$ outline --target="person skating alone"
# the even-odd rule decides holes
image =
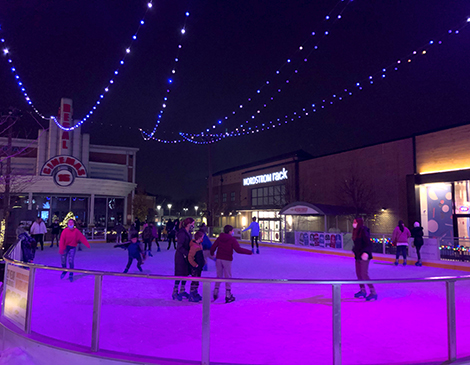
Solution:
[[[260,231],[259,223],[257,222],[256,221],[256,217],[252,217],[252,221],[248,227],[243,230],[243,232],[250,230],[251,243],[252,247],[252,253],[255,253],[254,249],[254,245],[256,242],[256,253],[259,254],[259,247],[258,242]]]
[[[176,251],[176,234],[177,230],[175,227],[175,223],[170,219],[169,219],[166,225],[167,235],[168,242],[168,246],[167,250],[169,250],[171,246],[171,242],[173,241],[173,244]]]
[[[233,236],[233,227],[227,224],[224,228],[224,233],[221,233],[212,246],[209,253],[212,255],[217,251],[216,256],[216,262],[217,278],[232,278],[232,273],[233,251],[242,254],[252,255],[254,253],[247,249],[241,248],[238,242]],[[231,292],[231,283],[226,281],[225,286],[226,291],[225,302],[228,303],[233,302],[235,299]],[[220,282],[216,282],[213,294],[214,301],[217,300],[219,294]]]
[[[419,222],[414,222],[414,226],[411,230],[411,235],[414,239],[414,243],[413,243],[416,249],[418,261],[414,264],[417,266],[422,266],[421,256],[420,251],[424,243],[423,236],[424,235],[423,231],[423,227],[421,227]]]
[[[79,229],[75,228],[75,221],[72,219],[70,219],[67,224],[67,228],[63,230],[60,237],[59,246],[59,253],[61,256],[61,263],[63,268],[67,268],[67,259],[68,257],[69,268],[74,269],[74,257],[76,252],[77,246],[79,242],[83,243],[86,247],[91,248],[85,236],[81,233]],[[73,279],[73,272],[69,272],[69,279],[72,283]],[[67,272],[65,270],[61,275],[61,280],[65,277]]]
[[[153,257],[152,253],[151,252],[151,246],[153,239],[152,228],[150,225],[150,224],[145,223],[144,226],[142,234],[142,238],[144,243],[145,251],[149,256]]]
[[[31,225],[30,232],[31,235],[37,243],[39,243],[41,247],[41,251],[43,250],[44,246],[44,236],[47,232],[47,229],[45,224],[41,217],[38,217],[35,222]],[[37,246],[32,248],[35,254],[35,252],[37,248]]]
[[[177,245],[175,255],[175,276],[190,276],[190,269],[189,265],[188,258],[190,247],[190,243],[192,239],[192,232],[194,228],[194,219],[189,217],[182,222],[182,228],[178,231],[177,236]],[[181,288],[180,285],[180,280],[176,280],[175,283],[172,295],[172,298],[181,301],[184,297],[189,299],[189,294],[185,291],[185,287],[186,281],[181,281]]]
[[[152,229],[152,240],[154,239],[157,246],[157,252],[160,252],[161,250],[159,244],[159,235],[158,231],[156,227],[152,222],[150,225]],[[152,241],[151,240],[150,245],[152,244]]]
[[[120,248],[127,249],[128,253],[128,262],[124,271],[124,273],[127,273],[131,266],[134,259],[137,261],[137,267],[140,272],[143,271],[141,266],[143,263],[143,259],[145,258],[144,251],[142,247],[141,243],[138,239],[138,233],[134,232],[131,235],[130,241],[125,243],[119,244],[114,245],[115,248],[119,247]]]
[[[355,267],[358,280],[370,280],[368,272],[370,261],[372,258],[372,243],[370,239],[370,230],[365,226],[362,218],[359,217],[354,220],[352,237],[354,245],[353,248],[353,252],[355,256]],[[353,296],[356,298],[366,298],[366,301],[377,300],[377,294],[373,284],[368,284],[371,293],[367,296],[365,285],[360,283],[360,291]]]
[[[50,248],[53,248],[54,244],[54,240],[56,240],[57,247],[59,247],[59,243],[60,229],[61,231],[60,225],[58,220],[55,220],[51,225],[49,228],[51,228],[52,239],[51,242]]]
[[[395,266],[399,265],[399,258],[401,254],[403,257],[403,266],[406,266],[407,262],[407,256],[408,240],[411,235],[409,229],[404,226],[404,221],[400,220],[397,227],[394,230],[392,236],[392,242],[397,246]]]
[[[190,243],[190,250],[188,256],[188,260],[191,267],[191,277],[201,277],[202,270],[205,264],[202,242],[205,234],[202,230],[195,233],[194,238]],[[192,281],[190,287],[190,292],[189,301],[194,302],[198,302],[203,298],[198,294],[199,281]]]
[[[122,225],[120,221],[117,225],[115,225],[114,229],[116,232],[116,243],[122,243],[122,235],[125,231],[125,229],[123,225]]]

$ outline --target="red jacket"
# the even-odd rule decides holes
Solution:
[[[237,241],[231,234],[221,233],[212,246],[210,250],[210,254],[214,256],[214,253],[217,249],[216,259],[219,259],[229,261],[233,261],[233,251],[236,251],[237,253],[251,255],[252,251],[247,249],[241,248]]]
[[[90,248],[90,246],[87,240],[84,235],[80,232],[80,230],[76,228],[72,229],[67,228],[62,231],[60,238],[59,247],[59,251],[60,255],[65,253],[66,246],[70,246],[75,247],[78,245],[78,242],[84,243],[86,247]]]

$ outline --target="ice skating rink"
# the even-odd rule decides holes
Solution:
[[[232,364],[332,364],[332,320],[331,285],[232,284],[232,292],[237,301],[229,304],[223,303],[224,286],[221,287],[221,297],[211,305],[211,361]],[[378,302],[368,302],[352,297],[358,290],[358,285],[343,285],[342,290],[342,348],[343,364],[424,364],[441,363],[447,359],[447,339],[445,283],[418,283],[414,284],[377,284]],[[173,282],[141,278],[105,277],[103,281],[103,300],[100,342],[101,349],[167,358],[201,361],[201,333],[202,303],[177,302],[171,299]],[[74,282],[60,278],[60,272],[37,270],[32,317],[32,330],[40,334],[89,347],[91,341],[94,276],[75,274]],[[276,248],[261,247],[261,254],[251,256],[234,254],[233,278],[294,279],[355,279],[354,260],[350,258]],[[111,244],[92,244],[92,248],[77,252],[75,259],[75,268],[118,272],[122,272],[127,262],[127,252],[121,249],[114,249]],[[369,275],[374,279],[390,279],[461,275],[469,274],[453,270],[411,266],[395,266],[391,263],[372,261]],[[456,295],[458,358],[470,355],[469,339],[470,335],[470,282],[456,283]],[[173,275],[174,249],[168,251],[164,242],[162,252],[153,251],[154,257],[149,257],[143,266],[145,273]],[[37,252],[35,263],[60,267],[59,249],[47,247]],[[215,277],[215,264],[210,260],[208,270],[202,276]],[[139,273],[134,262],[129,273]]]

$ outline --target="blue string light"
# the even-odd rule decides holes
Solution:
[[[90,110],[83,119],[82,119],[73,126],[68,128],[61,125],[60,124],[55,117],[51,117],[60,129],[67,131],[71,131],[79,127],[91,117],[101,103],[102,100],[109,91],[111,86],[115,84],[114,78],[111,78],[108,83],[104,88],[98,99]],[[125,64],[125,60],[127,56],[131,51],[133,45],[141,28],[145,22],[145,18],[148,12],[153,6],[153,0],[149,0],[144,15],[140,21],[138,26],[131,39],[129,46],[125,48],[124,54],[118,66],[114,72],[114,75],[118,75],[122,66]],[[33,103],[26,90],[17,70],[13,65],[13,60],[8,57],[8,63],[12,66],[10,69],[16,81],[18,86],[26,101],[39,116],[44,119],[49,119],[40,113]],[[4,57],[10,54],[8,47],[4,46],[3,51]],[[1,38],[0,41],[3,45],[6,43],[4,38]]]
[[[229,132],[221,133],[212,133],[209,135],[212,139],[211,143],[216,142],[228,137],[237,137],[261,132],[267,130],[276,128],[294,121],[303,117],[309,116],[311,112],[315,113],[329,105],[334,105],[337,101],[341,101],[361,90],[367,85],[373,85],[376,77],[378,81],[385,78],[386,73],[390,71],[398,71],[399,67],[409,64],[417,57],[426,55],[431,47],[443,44],[442,39],[438,41],[433,40],[418,48],[407,56],[400,59],[386,67],[362,80],[355,83],[353,87],[349,89],[343,89],[341,92],[333,94],[329,97],[321,100],[322,102],[312,103],[310,107],[301,109],[303,111],[294,111],[290,115],[286,115],[282,118],[278,118],[270,121],[259,126],[253,126],[243,125]],[[206,141],[208,134],[200,133],[195,134],[185,133],[179,133],[186,141],[197,144],[206,144],[210,142]],[[454,30],[449,31],[440,38],[442,38],[448,35],[458,35],[470,22],[468,17],[466,22]]]
[[[303,63],[307,62],[313,51],[318,49],[318,46],[324,37],[318,39],[317,32],[312,32],[297,50],[295,54],[291,57],[287,58],[285,62],[278,68],[276,70],[275,74],[280,75],[283,70],[288,66],[292,64],[292,59],[298,56],[301,58]],[[349,0],[344,5],[344,0],[340,0],[330,11],[323,21],[323,24],[326,24],[328,28],[326,35],[341,17],[347,7],[353,0]],[[153,139],[156,131],[161,121],[161,115],[157,121],[155,127],[151,133],[142,130],[142,135],[145,140]],[[261,86],[256,89],[255,93],[259,96],[265,88],[270,86],[270,80],[266,80]],[[295,70],[291,72],[282,83],[289,84],[292,76],[298,73],[297,65]],[[222,126],[222,120],[226,121],[230,118],[227,114],[225,117],[218,120],[216,124]],[[308,48],[309,43],[312,38],[315,43],[310,46],[310,51],[305,57],[304,55]],[[234,109],[231,114],[232,117],[238,113]],[[283,88],[277,89],[277,93],[282,93]],[[250,97],[246,100],[250,103],[254,100]],[[268,101],[268,103],[273,101],[275,97],[271,97]],[[263,104],[263,108],[267,108],[267,103]],[[239,109],[243,108],[244,104],[239,105]],[[261,109],[259,109],[256,114],[259,116]],[[251,119],[255,119],[255,115],[251,115]],[[334,21],[329,20],[333,17]]]

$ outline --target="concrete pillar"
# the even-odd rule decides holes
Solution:
[[[58,152],[58,148],[57,150],[58,145],[59,133],[59,128],[56,124],[52,118],[50,120],[50,127],[48,135],[49,138],[48,145],[47,160],[55,156],[57,156]]]
[[[46,139],[48,135],[44,130],[40,129],[38,132],[38,137],[37,154],[36,171],[36,175],[39,175],[42,168],[46,160],[47,150],[47,143]]]
[[[32,206],[33,194],[34,193],[30,192],[28,194],[28,210],[32,210]]]
[[[88,178],[90,173],[89,168],[89,159],[90,139],[90,135],[88,134],[83,134],[82,137],[81,159],[82,164],[84,165],[87,171],[88,176]]]
[[[122,225],[127,225],[127,219],[128,211],[127,213],[128,205],[128,196],[127,196],[125,197],[124,198],[124,211],[123,218]]]
[[[73,137],[72,150],[72,156],[80,160],[82,159],[81,152],[82,147],[81,138],[81,127],[77,127],[72,133]],[[75,120],[73,124],[80,122]]]
[[[90,202],[89,207],[90,205],[89,220],[89,225],[93,225],[94,223],[94,212],[95,198],[95,194],[91,194],[90,198]]]

